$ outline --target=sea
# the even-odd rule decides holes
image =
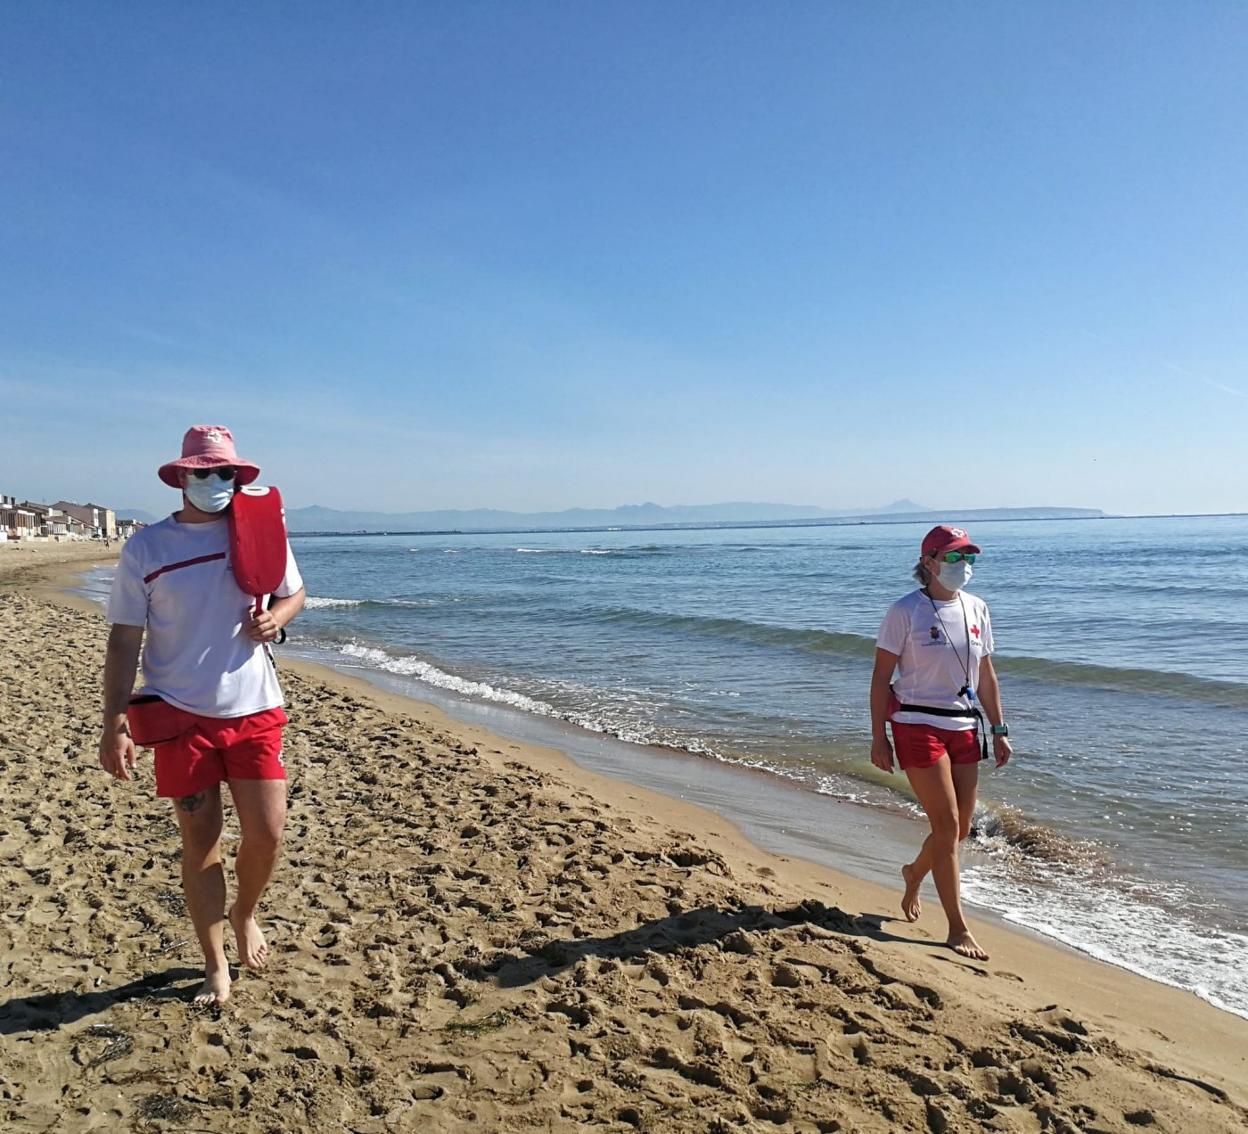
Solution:
[[[557,725],[564,736],[600,737],[599,764],[625,778],[648,767],[676,789],[714,767],[720,810],[747,815],[761,797],[792,800],[771,828],[807,827],[829,862],[887,879],[923,836],[923,822],[903,779],[871,767],[867,694],[877,628],[887,606],[915,586],[911,573],[926,524],[866,522],[840,525],[683,530],[293,537],[292,543],[311,596],[283,652],[335,665],[428,700],[496,710],[488,723],[521,736],[525,721]],[[1012,923],[1248,1016],[1248,516],[980,522],[970,532],[983,551],[967,589],[989,603],[1014,758],[1004,771],[982,765],[980,805],[964,862],[965,900]],[[101,568],[83,583],[88,594],[105,592],[110,572]],[[889,839],[871,839],[872,816],[888,818]]]

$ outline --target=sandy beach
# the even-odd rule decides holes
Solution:
[[[0,930],[0,1127],[16,1131],[678,1131],[1228,1131],[1248,1128],[1248,1023],[1188,995],[993,925],[975,925],[993,960],[968,964],[942,947],[935,896],[915,926],[898,919],[896,892],[755,848],[723,819],[690,805],[581,770],[564,757],[453,722],[435,709],[310,665],[281,664],[291,720],[286,749],[291,805],[285,852],[262,913],[273,956],[263,974],[242,973],[224,1009],[197,1011],[188,1003],[201,971],[179,884],[176,828],[167,803],[156,799],[147,754],[135,784],[112,783],[96,765],[99,685],[106,628],[98,609],[55,593],[76,560],[9,548],[0,555],[0,874],[5,900]],[[100,563],[106,552],[70,547],[64,554]]]

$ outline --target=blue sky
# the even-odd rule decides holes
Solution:
[[[35,497],[99,498],[158,512],[176,501],[153,474],[192,422],[226,423],[291,504],[401,509],[488,506],[523,510],[754,499],[853,508],[908,497],[933,506],[1078,505],[1127,512],[1248,510],[1244,441],[1248,417],[1248,8],[1236,3],[837,4],[833,3],[25,4],[0,2],[0,490]]]

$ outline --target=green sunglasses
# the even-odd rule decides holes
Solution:
[[[978,554],[958,551],[951,551],[943,553],[938,557],[944,563],[952,564],[963,561],[973,565],[976,561]]]

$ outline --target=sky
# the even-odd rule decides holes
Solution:
[[[178,501],[154,476],[192,423],[225,424],[290,505],[388,510],[487,507],[521,510],[754,500],[853,508],[910,498],[930,507],[1082,506],[1123,513],[1248,511],[1248,7],[1240,3],[920,3],[564,2],[85,4],[0,2],[0,491],[32,499],[91,499],[163,513]]]

